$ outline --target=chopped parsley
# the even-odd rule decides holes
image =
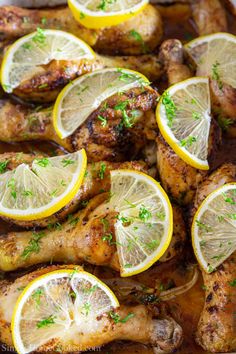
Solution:
[[[37,159],[35,160],[37,165],[41,166],[42,167],[47,167],[50,163],[49,159],[47,158],[40,158],[42,159]]]
[[[35,301],[38,307],[40,305],[41,301],[41,297],[44,293],[44,290],[42,289],[37,289],[37,291],[36,289],[32,295],[32,297]]]
[[[175,119],[177,108],[174,102],[171,98],[168,92],[166,91],[165,91],[162,96],[162,102],[165,108],[167,118],[168,122],[168,126],[172,128],[173,122],[174,117]]]
[[[161,220],[162,221],[166,220],[165,219],[165,213],[163,212],[157,212],[156,214],[157,218]]]
[[[76,226],[80,219],[78,218],[80,217],[76,217],[71,214],[69,214],[68,217],[68,219],[67,219],[70,225],[75,226]]]
[[[223,254],[219,254],[221,255],[217,255],[210,258],[212,259],[216,259],[217,261],[223,258],[224,257],[226,256]]]
[[[148,49],[142,37],[139,32],[138,32],[134,29],[133,29],[129,31],[129,36],[133,38],[138,42],[141,44],[143,51],[143,52],[147,52],[148,50]]]
[[[106,165],[103,161],[100,165],[100,169],[98,174],[100,179],[104,179],[106,169]]]
[[[55,222],[57,223],[49,223],[47,227],[49,231],[50,230],[62,230],[62,226],[60,222]]]
[[[192,115],[193,119],[197,120],[201,119],[202,116],[201,113],[197,112],[193,111],[195,112],[192,112]]]
[[[219,89],[222,90],[223,86],[223,84],[220,78],[219,72],[219,68],[220,64],[217,60],[212,66],[212,79],[216,80],[218,84]]]
[[[124,125],[127,128],[131,128],[133,126],[134,122],[134,118],[133,116],[131,117],[129,116],[126,110],[128,105],[130,104],[129,100],[125,100],[118,103],[114,108],[114,110],[118,110],[121,111],[122,115],[122,122],[120,124],[121,129]]]
[[[236,277],[235,279],[229,282],[229,285],[233,287],[236,287]]]
[[[223,131],[227,131],[230,126],[234,123],[232,119],[228,118],[225,118],[220,115],[219,115],[217,120],[219,125]]]
[[[4,160],[6,161],[0,162],[0,173],[4,173],[6,171],[8,163],[9,163],[9,160]]]
[[[33,41],[38,43],[40,44],[44,44],[46,39],[45,31],[39,27],[37,29],[37,33],[35,35],[32,39]]]
[[[180,140],[180,146],[185,147],[191,147],[193,143],[197,141],[197,138],[193,136],[189,136],[188,138]]]
[[[207,269],[208,272],[210,273],[214,271],[216,269],[210,265],[209,265]]]
[[[41,22],[44,26],[45,25],[47,24],[47,18],[46,17],[42,17]]]
[[[125,317],[122,319],[119,314],[113,311],[112,311],[108,313],[110,314],[109,315],[112,320],[113,320],[115,324],[120,323],[125,323],[130,319],[134,317],[135,315],[134,313],[130,313]]]
[[[66,159],[65,157],[62,161],[63,168],[64,167],[66,167],[67,166],[75,163],[75,161],[70,158]]]
[[[145,245],[149,250],[153,251],[158,247],[159,243],[158,241],[154,239],[155,240],[153,240],[149,242],[145,243]]]
[[[109,234],[102,236],[102,241],[108,241],[109,245],[110,245],[113,238],[113,237],[112,233],[109,233]]]
[[[22,193],[22,195],[26,197],[29,196],[33,196],[33,195],[32,191],[28,190],[24,190]]]
[[[26,44],[25,42],[22,46],[23,48],[28,50],[32,49],[32,45],[31,44],[26,42]]]
[[[22,253],[21,256],[24,260],[28,259],[32,253],[39,253],[40,249],[40,242],[42,238],[46,236],[44,232],[37,232],[39,233],[34,232],[32,233],[32,237],[30,240],[28,244]]]
[[[51,315],[49,317],[42,320],[38,322],[37,323],[37,328],[39,329],[41,328],[50,326],[50,325],[55,323],[55,316]]]
[[[11,195],[15,200],[17,196],[16,191],[16,182],[14,178],[12,178],[8,181],[7,186],[7,187],[11,189]]]
[[[107,124],[107,119],[100,115],[99,114],[97,118],[101,121],[102,128],[103,126],[104,128]]]
[[[107,10],[107,6],[112,4],[116,2],[118,0],[101,0],[99,6],[98,4],[97,9],[104,11]]]
[[[83,312],[82,313],[86,315],[87,317],[89,313],[90,313],[91,309],[91,304],[87,302],[85,304],[84,302],[83,308]]]
[[[196,220],[196,223],[199,228],[204,230],[204,231],[208,232],[212,231],[212,227],[207,225],[206,224],[201,222],[198,220]]]
[[[139,212],[139,217],[141,221],[146,222],[148,222],[146,221],[152,217],[152,216],[151,212],[144,206],[141,206]]]
[[[43,89],[47,87],[48,87],[48,83],[43,83],[45,84],[41,84],[37,87],[40,89]]]
[[[227,196],[224,192],[223,195],[225,202],[226,202],[232,205],[235,205],[236,203],[233,199],[234,198],[228,197]]]

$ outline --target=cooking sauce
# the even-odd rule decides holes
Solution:
[[[184,332],[184,340],[182,346],[177,352],[179,354],[202,354],[206,352],[195,343],[194,336],[199,318],[201,312],[204,304],[204,294],[202,278],[200,275],[197,283],[187,292],[168,302],[168,305],[170,313],[182,327]],[[188,265],[196,263],[190,244],[189,245],[181,258],[172,260],[166,263],[157,264],[147,271],[131,278],[136,280],[149,287],[160,286],[160,284],[167,284],[171,282],[175,286],[179,286],[189,281],[191,277],[192,271]],[[185,42],[197,36],[191,16],[191,12],[189,6],[185,4],[179,4],[166,7],[158,6],[163,18],[165,32],[163,38],[178,38]],[[114,342],[96,351],[106,354],[112,353],[121,354],[152,354],[153,350],[143,345],[132,343]],[[0,153],[12,151],[19,152],[35,152],[36,154],[42,151],[51,153],[57,148],[54,144],[46,143],[32,143],[11,144],[0,143]],[[213,169],[225,162],[231,161],[236,163],[236,140],[225,137],[223,139],[222,146],[213,160]],[[113,271],[99,267],[94,267],[93,272],[101,278],[107,278],[117,276]],[[16,227],[5,222],[0,221],[0,234],[15,230]],[[230,28],[230,32],[236,34],[236,21],[228,13]],[[13,279],[27,271],[5,274],[8,278]],[[0,352],[12,353],[12,350],[7,352],[4,345],[0,345]],[[188,242],[190,243],[190,235]],[[0,275],[4,277],[4,274]]]

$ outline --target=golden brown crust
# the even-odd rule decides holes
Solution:
[[[137,158],[138,154],[142,151],[147,141],[146,131],[145,128],[146,124],[145,113],[153,110],[156,105],[156,99],[158,95],[156,91],[149,87],[145,87],[145,89],[139,88],[133,89],[121,95],[115,95],[109,98],[95,111],[91,114],[83,125],[77,129],[73,135],[69,138],[72,150],[78,150],[82,148],[86,149],[87,156],[89,161],[97,161],[101,160],[116,161],[125,161]],[[140,116],[130,128],[125,126],[122,122],[123,118],[122,111],[116,109],[116,105],[126,101],[126,112],[130,117],[134,111],[139,112]],[[96,118],[101,114],[107,121],[107,125],[103,127],[99,119]],[[154,130],[157,130],[157,124]]]
[[[214,272],[210,274],[203,272],[204,284],[206,289],[205,300],[205,304],[198,325],[196,336],[197,343],[201,345],[206,350],[212,352],[234,352],[236,349],[236,324],[235,319],[236,297],[236,287],[232,285],[236,278],[236,253],[234,253]]]
[[[14,39],[35,31],[38,27],[52,29],[60,29],[71,33],[77,36],[102,53],[133,55],[140,54],[153,51],[160,41],[162,36],[162,23],[161,18],[157,9],[149,4],[143,11],[129,20],[119,25],[113,27],[96,30],[86,28],[77,22],[73,17],[71,12],[68,7],[49,10],[32,10],[11,6],[4,6],[0,8],[0,30],[2,39]],[[139,33],[144,41],[138,41],[135,36],[132,36],[132,30]]]
[[[171,148],[165,141],[163,137],[159,134],[157,138],[157,167],[162,185],[166,191],[178,204],[182,205],[186,205],[192,202],[194,196],[198,185],[203,179],[206,174],[206,172],[198,170],[185,163]]]
[[[206,290],[204,308],[201,314],[196,335],[197,342],[206,350],[212,352],[230,352],[236,350],[236,324],[235,319],[236,297],[236,287],[233,285],[236,278],[236,253],[234,252],[223,264],[219,266],[217,270],[210,274],[206,274],[203,270],[204,285]],[[203,200],[213,191],[226,183],[235,182],[236,180],[236,166],[229,163],[223,165],[215,171],[198,187],[194,201],[192,216]]]

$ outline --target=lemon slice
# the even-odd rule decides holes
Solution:
[[[197,69],[196,76],[207,76],[218,81],[219,87],[224,83],[228,84],[235,88],[236,88],[236,73],[235,69],[236,63],[236,37],[228,33],[217,33],[197,38],[190,42],[185,45],[185,48],[191,57],[197,65]]]
[[[192,240],[194,251],[199,263],[204,270],[209,273],[213,271],[229,257],[236,249],[236,183],[229,183],[217,189],[208,196],[199,207],[194,217],[192,227]]]
[[[86,170],[87,162],[86,154],[84,150],[79,151],[71,154],[48,158],[35,159],[32,164],[32,167],[26,164],[19,165],[15,170],[9,171],[0,175],[0,214],[14,219],[23,220],[33,220],[49,216],[61,209],[76,195],[81,185]]]
[[[168,197],[158,182],[149,176],[143,173],[130,170],[115,170],[111,172],[111,192],[110,207],[114,209],[119,213],[118,218],[115,224],[115,231],[118,254],[120,266],[120,272],[123,277],[134,275],[144,271],[157,261],[166,251],[171,241],[173,228],[173,217],[172,208]]]
[[[77,21],[78,21],[86,27],[91,28],[100,28],[104,27],[113,26],[123,22],[142,11],[148,3],[148,0],[97,0],[93,1],[75,0],[68,0],[68,5]]]
[[[208,154],[208,140],[211,120],[210,111],[211,107],[210,102],[210,96],[208,78],[195,77],[178,83],[172,86],[165,91],[160,100],[156,112],[157,122],[162,135],[175,152],[188,164],[196,168],[204,170],[209,169],[207,158]]]
[[[73,35],[63,31],[55,30],[43,30],[38,28],[37,32],[32,33],[21,38],[11,45],[4,56],[1,69],[1,84],[6,92],[11,93],[16,87],[20,85],[22,81],[26,80],[37,74],[45,72],[43,66],[49,63],[53,60],[71,60],[90,59],[94,59],[94,54],[91,48],[84,42]]]
[[[24,290],[18,299],[14,309],[12,320],[12,331],[14,346],[19,354],[29,353],[38,349],[43,352],[60,349],[60,352],[71,352],[79,348],[82,352],[87,349],[83,339],[86,336],[92,337],[101,335],[105,328],[109,323],[109,317],[105,315],[115,308],[119,306],[118,300],[110,289],[96,277],[86,272],[78,270],[69,269],[51,272],[39,277],[30,283]]]
[[[131,70],[116,68],[110,68],[93,72],[82,76],[68,84],[61,92],[58,96],[53,109],[53,122],[55,130],[60,138],[64,138],[72,134],[88,117],[92,112],[98,108],[105,99],[117,93],[126,91],[135,87],[141,87],[149,85],[150,83],[146,77],[139,73]]]

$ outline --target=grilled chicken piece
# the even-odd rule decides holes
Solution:
[[[164,188],[171,196],[175,201],[181,205],[186,205],[192,202],[197,188],[207,174],[207,171],[199,170],[185,163],[172,149],[165,141],[163,137],[159,134],[156,140],[157,142],[157,166],[161,182]],[[208,155],[208,159],[210,162],[218,149],[221,142],[221,133],[218,125],[213,118],[212,120],[209,138]]]
[[[70,151],[75,151],[85,147],[89,161],[100,161],[104,160],[119,161],[126,161],[138,155],[145,145],[152,129],[154,138],[156,134],[153,130],[153,114],[150,114],[156,105],[157,92],[149,87],[145,87],[145,90],[138,88],[128,91],[122,95],[115,95],[109,98],[95,111],[87,119],[71,136],[66,139],[60,140],[56,134],[52,125],[52,114],[51,110],[34,111],[21,105],[11,103],[10,101],[0,101],[0,141],[11,142],[31,140],[50,140],[56,142]],[[126,112],[132,122],[132,114],[135,114],[134,123],[132,127],[126,128],[123,122],[123,118],[122,111],[114,108],[122,102],[126,102]],[[96,118],[100,115],[107,119],[107,125],[103,127],[100,120]]]
[[[163,64],[167,75],[169,85],[175,84],[188,78],[192,77],[192,74],[188,66],[184,64],[184,50],[182,44],[179,40],[175,39],[168,39],[163,42],[160,48],[160,52],[159,54],[160,60]]]
[[[172,149],[165,141],[163,137],[159,134],[157,138],[157,166],[161,182],[163,186],[166,191],[178,204],[182,205],[186,205],[192,202],[194,196],[198,185],[203,179],[206,174],[205,171],[198,170],[185,163]]]
[[[116,26],[104,28],[96,30],[86,28],[76,21],[68,7],[49,10],[37,10],[24,9],[19,7],[9,6],[4,6],[0,8],[0,27],[1,39],[14,39],[35,31],[37,27],[63,30],[71,33],[77,36],[86,42],[96,50],[103,53],[115,55],[113,54],[135,55],[150,52],[152,52],[161,41],[163,31],[161,18],[157,9],[151,5],[147,5],[144,10],[127,21]],[[136,32],[140,35],[141,40],[135,35]]]
[[[236,165],[235,165],[231,163],[226,163],[213,172],[200,184],[198,186],[191,210],[191,213],[193,217],[195,213],[200,204],[203,202],[206,197],[216,189],[227,183],[235,182],[236,180]]]
[[[194,19],[197,29],[198,33],[200,36],[218,32],[227,32],[227,22],[225,8],[221,5],[220,0],[195,0],[191,2],[193,19]]]
[[[128,340],[145,344],[152,346],[155,353],[170,353],[177,349],[181,344],[183,336],[182,329],[171,317],[167,316],[155,318],[154,314],[143,305],[131,306],[121,305],[116,311],[121,318],[125,318],[130,312],[135,315],[124,323],[120,322],[116,324],[108,316],[107,321],[107,326],[102,333],[95,334],[91,337],[85,337],[81,344],[81,337],[79,343],[76,342],[76,338],[73,338],[74,345],[73,350],[83,351],[87,348],[92,348],[99,347],[114,340]],[[13,310],[17,300],[23,289],[29,282],[42,275],[51,271],[68,268],[64,266],[51,266],[46,268],[40,269],[16,279],[14,282],[4,281],[0,282],[0,326],[1,324],[0,340],[9,346],[13,346],[10,326]],[[50,346],[50,350],[56,350],[60,345],[61,353],[68,352],[68,347],[71,347],[71,343],[68,343],[61,338]],[[46,343],[41,350],[47,351],[48,347]],[[70,269],[76,266],[69,266]]]
[[[165,141],[160,132],[156,140],[157,144],[157,167],[162,184],[165,189],[177,203],[184,205],[189,204],[192,200],[197,186],[202,180],[206,173],[196,169],[185,163],[173,150]],[[184,63],[184,58],[183,47],[180,41],[176,39],[171,39],[163,42],[160,49],[160,59],[164,65],[168,80],[169,86],[192,76],[189,68]]]
[[[120,267],[115,242],[115,232],[114,225],[117,219],[117,212],[114,210],[109,210],[107,203],[108,193],[102,193],[91,199],[86,208],[79,211],[71,217],[58,228],[48,229],[38,232],[25,231],[19,232],[11,232],[0,237],[0,270],[9,271],[27,267],[40,263],[52,261],[70,263],[77,263],[85,261],[92,264],[109,266],[118,271]],[[163,257],[162,261],[168,260],[176,255],[183,246],[186,233],[185,227],[181,213],[177,210],[174,214],[174,223],[175,227],[173,237],[173,241]],[[112,234],[113,240],[107,241],[103,239],[104,234]],[[105,228],[103,219],[107,220]]]
[[[31,221],[23,221],[4,218],[13,223],[26,228],[31,228],[35,227],[46,228],[46,227],[53,228],[60,227],[60,222],[66,219],[67,216],[74,212],[87,201],[100,193],[107,192],[110,190],[110,171],[116,169],[132,169],[144,172],[147,172],[146,165],[143,161],[138,162],[134,161],[130,162],[118,163],[103,161],[102,162],[92,163],[88,164],[85,177],[82,186],[77,194],[70,203],[56,213],[49,217]],[[30,165],[35,158],[40,158],[41,156],[32,154],[16,153],[10,153],[0,154],[0,163],[7,163],[6,170],[12,170],[22,163],[25,163]],[[100,177],[101,166],[103,166],[103,175]]]
[[[236,109],[236,88],[234,88],[230,85],[223,83],[222,87],[219,88],[219,85],[216,80],[210,80],[211,98],[213,106],[214,111],[218,119],[219,123],[222,127],[229,137],[236,138],[236,113],[235,115]]]
[[[54,101],[60,91],[67,83],[81,75],[100,69],[107,68],[121,67],[131,69],[143,73],[147,78],[152,80],[152,82],[158,79],[162,75],[163,70],[157,55],[124,56],[113,57],[97,55],[94,60],[88,60],[84,59],[75,61],[52,61],[48,64],[38,68],[38,73],[24,81],[13,91],[15,95],[20,97],[26,101],[32,101],[45,103]]]
[[[234,252],[216,271],[210,274],[206,274],[203,270],[204,285],[206,289],[205,300],[205,304],[198,325],[196,337],[197,343],[201,345],[205,350],[212,352],[234,352],[236,349],[236,320],[235,316],[236,302],[236,287],[232,286],[232,285],[236,278],[236,252]],[[226,183],[235,182],[236,180],[236,166],[232,164],[225,164],[209,176],[198,188],[194,202],[194,209],[198,208],[200,204],[205,198],[210,193]]]

